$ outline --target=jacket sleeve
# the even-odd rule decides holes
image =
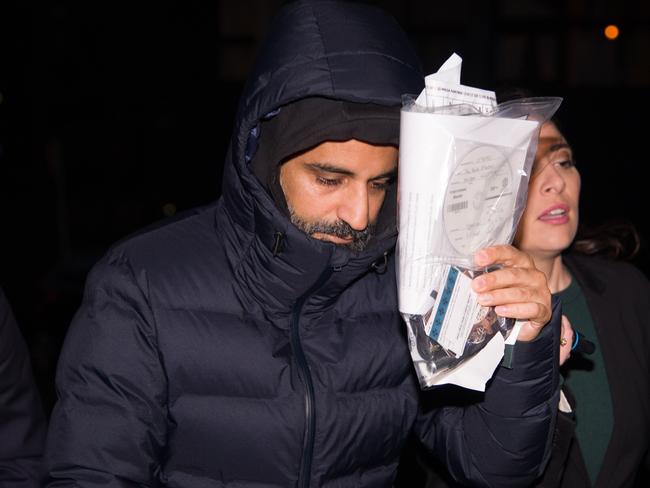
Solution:
[[[42,455],[46,429],[45,415],[32,373],[28,350],[3,292],[0,289],[0,486],[10,488],[28,488],[42,486]]]
[[[561,311],[560,301],[554,299],[552,319],[533,342],[516,342],[511,370],[500,366],[483,394],[478,398],[464,391],[460,392],[461,401],[447,407],[442,392],[434,390],[424,393],[437,396],[435,408],[427,409],[425,405],[416,423],[416,433],[425,446],[445,465],[453,477],[472,486],[528,486],[540,476],[549,458],[559,399],[559,346]]]
[[[46,448],[46,462],[50,486],[108,487],[148,486],[154,484],[166,435],[166,393],[165,376],[159,359],[153,313],[149,305],[146,271],[134,272],[126,259],[120,256],[109,256],[95,266],[88,278],[82,303],[68,331],[58,364],[56,381],[58,399],[52,413]]]

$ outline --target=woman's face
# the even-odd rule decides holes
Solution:
[[[579,216],[578,208],[581,180],[573,159],[572,151],[563,136],[552,122],[547,122],[542,127],[537,151],[528,189],[527,205],[520,221],[515,241],[519,248],[535,257],[555,257],[568,247],[574,239],[577,229]]]

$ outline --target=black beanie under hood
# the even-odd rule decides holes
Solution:
[[[376,145],[399,145],[400,108],[370,103],[351,102],[318,97],[310,97],[292,103],[282,107],[277,114],[261,122],[257,150],[252,160],[253,172],[273,198],[278,208],[289,216],[287,204],[279,182],[279,169],[282,163],[294,156],[327,141],[343,142],[352,139]]]

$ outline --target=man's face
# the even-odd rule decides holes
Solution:
[[[359,251],[365,247],[370,237],[388,188],[394,182],[396,175],[398,151],[394,146],[376,146],[352,139],[345,142],[325,142],[285,162],[280,168],[280,183],[285,196],[293,223],[307,234],[317,239],[328,241]]]

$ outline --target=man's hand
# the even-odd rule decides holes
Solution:
[[[479,303],[484,306],[494,306],[498,315],[527,321],[522,327],[518,337],[519,341],[529,341],[535,339],[542,329],[551,318],[551,294],[544,274],[536,268],[532,259],[529,255],[509,245],[501,245],[481,249],[475,254],[474,259],[477,266],[486,267],[500,264],[502,268],[482,275],[475,278],[472,283],[472,287],[477,294]]]

